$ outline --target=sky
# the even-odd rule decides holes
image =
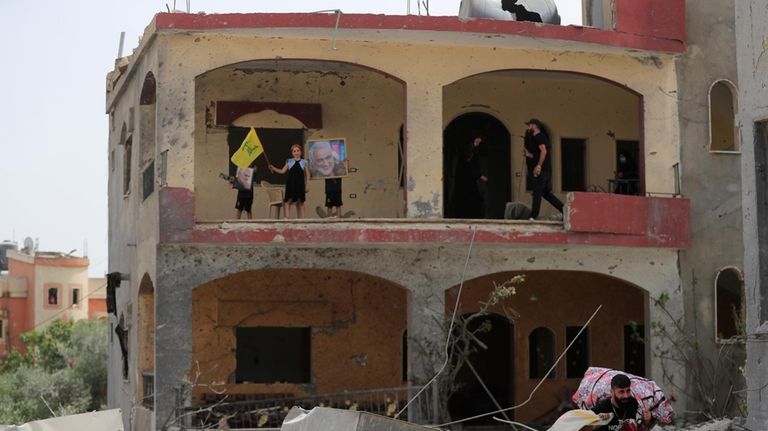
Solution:
[[[155,13],[174,8],[174,1],[126,0],[38,0],[33,2],[1,1],[3,21],[0,30],[3,52],[0,68],[0,225],[0,240],[15,240],[21,248],[25,236],[37,240],[41,251],[74,251],[73,255],[90,257],[90,276],[103,276],[107,271],[107,245],[108,233],[107,210],[108,117],[105,113],[106,74],[114,68],[121,32],[126,32],[124,53],[129,54]],[[189,11],[210,13],[285,12],[308,12],[338,8],[344,13],[407,14],[408,0],[286,0],[271,1],[223,0],[189,0]],[[581,23],[581,0],[555,0],[564,25]],[[457,15],[459,0],[430,0],[430,15]],[[187,0],[175,2],[175,9],[187,10]],[[417,14],[417,0],[411,0],[411,14]]]

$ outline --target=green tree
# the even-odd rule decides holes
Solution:
[[[43,330],[30,332],[21,336],[25,352],[12,351],[0,369],[0,423],[17,424],[57,416],[80,413],[102,408],[106,402],[107,321],[80,320],[75,322],[67,321],[56,321]]]

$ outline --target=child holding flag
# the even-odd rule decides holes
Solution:
[[[309,173],[307,160],[302,158],[302,147],[298,144],[293,144],[290,149],[292,158],[286,160],[285,165],[279,169],[270,164],[268,165],[270,172],[282,174],[288,173],[288,178],[286,182],[283,207],[286,218],[290,218],[289,206],[295,203],[296,207],[297,218],[304,218],[304,203],[306,198],[306,194],[309,190]]]
[[[233,164],[237,167],[236,176],[232,178],[228,178],[231,182],[234,188],[238,190],[237,198],[235,207],[237,212],[236,215],[237,219],[241,218],[242,212],[245,212],[248,219],[252,218],[251,210],[253,199],[253,184],[255,165],[255,160],[264,153],[264,148],[254,128],[252,126],[237,150],[233,154],[230,159]]]

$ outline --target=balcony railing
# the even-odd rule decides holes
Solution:
[[[325,407],[361,411],[392,417],[405,406],[409,400],[421,387],[389,388],[351,391],[329,394],[259,399],[263,394],[254,394],[251,400],[228,402],[231,397],[225,394],[213,397],[206,397],[203,404],[193,407],[183,407],[178,409],[177,415],[180,419],[178,425],[180,429],[206,429],[225,426],[229,429],[279,429],[284,419],[291,407],[298,406],[307,410],[316,407]],[[408,408],[399,419],[408,420],[408,413],[420,423],[433,423],[435,408],[432,404],[431,391],[424,391]]]

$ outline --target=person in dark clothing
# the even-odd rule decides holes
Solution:
[[[644,425],[649,430],[654,423],[649,410],[644,410],[638,415],[640,409],[639,404],[632,394],[630,389],[631,383],[629,377],[623,374],[616,374],[611,381],[611,396],[600,401],[591,410],[598,414],[601,419],[611,419],[607,424],[594,428],[598,431],[637,431],[640,424]]]
[[[250,167],[245,169],[238,167],[235,176],[230,179],[233,186],[237,191],[236,204],[235,202],[236,214],[236,218],[240,219],[244,211],[247,219],[252,219],[253,187],[253,183],[255,168],[254,163],[251,163]]]
[[[529,176],[533,182],[532,186],[533,194],[530,219],[534,220],[538,217],[540,209],[542,197],[555,207],[559,212],[563,213],[563,204],[552,192],[552,169],[550,153],[551,149],[548,135],[542,122],[534,118],[525,123],[528,128],[524,145],[524,153],[529,171]]]
[[[525,6],[517,4],[517,0],[501,0],[502,10],[515,14],[516,20],[521,21],[537,22],[541,23],[543,21],[540,14],[532,11],[528,11]]]
[[[487,189],[486,184],[488,180],[487,171],[487,159],[481,154],[480,147],[482,140],[482,136],[477,136],[473,140],[459,156],[456,162],[454,180],[454,190],[453,197],[456,218],[484,218],[486,214]]]
[[[286,218],[289,218],[289,209],[292,204],[296,206],[296,218],[304,218],[304,204],[306,195],[309,191],[309,172],[307,160],[302,158],[302,149],[301,145],[295,144],[290,147],[292,158],[287,159],[285,165],[281,168],[277,168],[272,165],[268,165],[269,170],[274,173],[283,174],[288,173],[288,178],[286,183],[283,208]]]

